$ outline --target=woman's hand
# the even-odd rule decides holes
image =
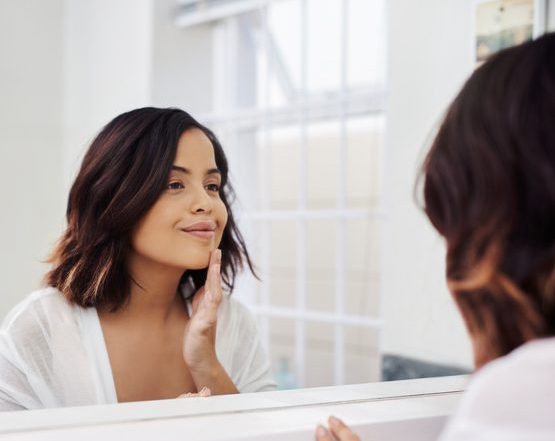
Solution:
[[[192,374],[203,371],[211,371],[218,363],[215,347],[216,329],[218,308],[222,299],[221,279],[220,275],[221,263],[221,250],[217,249],[211,253],[205,286],[199,289],[193,298],[192,307],[193,311],[185,330],[183,345],[183,357]]]
[[[337,418],[332,416],[328,418],[329,430],[322,426],[318,426],[316,430],[316,441],[360,441],[360,438],[347,426],[340,420]]]
[[[239,392],[217,358],[216,351],[216,332],[218,309],[223,297],[221,285],[221,250],[217,249],[211,253],[205,286],[198,290],[193,299],[192,306],[193,312],[186,326],[183,342],[183,356],[197,389],[202,391],[202,388],[209,388],[212,394],[231,394]]]
[[[198,393],[193,393],[191,392],[180,395],[178,398],[183,398],[202,397],[208,397],[211,395],[211,391],[207,387],[203,387]]]

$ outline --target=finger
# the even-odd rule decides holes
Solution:
[[[200,330],[210,328],[215,324],[217,320],[219,304],[221,303],[222,296],[220,270],[221,250],[215,250],[211,253],[210,262],[207,274],[206,282],[204,288],[197,292],[193,301],[193,315],[195,327],[200,326]]]
[[[193,314],[195,314],[198,309],[199,305],[202,301],[205,295],[205,288],[203,285],[195,294],[192,301],[192,306]]]
[[[213,264],[221,264],[221,251],[220,249],[216,249],[212,251],[210,255],[210,259],[209,266]]]
[[[221,264],[213,264],[210,269],[207,276],[207,280],[208,300],[213,303],[217,305],[221,302],[222,297],[221,280]]]
[[[199,396],[203,397],[207,397],[211,396],[211,390],[207,387],[203,387],[199,392]]]
[[[206,395],[202,395],[199,393],[187,393],[179,396],[178,398],[188,398],[203,397],[207,397]]]
[[[317,441],[334,441],[334,440],[332,436],[328,430],[323,426],[322,425],[318,425],[316,429],[315,437]]]
[[[196,393],[188,392],[190,393],[186,393],[179,396],[178,398],[191,398],[196,397],[200,394]]]
[[[208,287],[210,279],[214,277],[213,273],[219,270],[219,265],[214,265],[209,269],[209,273],[207,278],[207,282],[203,291],[196,294],[193,305],[193,312],[191,326],[195,329],[199,330],[202,332],[213,327],[217,321],[219,305],[221,301],[221,296],[216,295],[216,301],[212,300],[212,295]],[[197,300],[196,307],[195,306],[195,300]]]
[[[332,434],[340,441],[359,441],[359,437],[346,425],[342,421],[335,417],[330,416],[328,420]]]
[[[211,254],[209,266],[207,276],[206,286],[209,293],[210,300],[216,303],[219,303],[221,299],[221,250],[216,248]]]
[[[208,397],[211,395],[211,391],[208,387],[204,387],[197,393],[190,392],[181,395],[177,397],[179,398],[183,398],[202,397]]]

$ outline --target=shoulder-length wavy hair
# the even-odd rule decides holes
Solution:
[[[220,244],[222,252],[222,280],[227,289],[232,290],[236,274],[243,268],[245,262],[254,275],[253,265],[230,207],[234,194],[228,179],[228,163],[222,147],[214,134],[183,110],[172,108],[166,109],[147,107],[121,114],[107,124],[93,141],[84,158],[79,172],[70,191],[66,214],[67,227],[48,260],[54,266],[46,276],[46,284],[57,288],[72,302],[84,307],[94,306],[116,310],[125,304],[129,297],[131,278],[126,265],[130,247],[130,234],[136,224],[155,202],[165,187],[176,155],[178,140],[185,131],[195,127],[203,131],[212,142],[216,163],[222,177],[220,196],[228,211],[228,219]],[[205,283],[207,269],[185,271],[181,283],[191,282],[196,289]]]
[[[538,337],[555,335],[555,33],[531,42],[505,50],[495,55],[474,72],[450,107],[422,167],[424,209],[432,224],[445,239],[447,244],[446,269],[448,284],[473,340],[476,367],[508,353],[525,342]]]

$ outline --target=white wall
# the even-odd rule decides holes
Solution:
[[[206,25],[185,29],[174,26],[173,15],[175,11],[175,0],[154,0],[152,53],[151,98],[154,105],[160,107],[179,107],[196,117],[210,111],[213,102],[212,65],[212,25]]]
[[[65,195],[69,188],[84,152],[92,139],[108,121],[122,112],[150,104],[152,59],[151,49],[152,35],[152,0],[64,0],[64,119],[64,141],[65,155],[64,172]]]
[[[69,188],[85,149],[92,138],[106,122],[121,112],[150,103],[151,35],[152,21],[151,0],[56,0],[45,2],[41,0],[0,0],[0,156],[0,199],[2,203],[2,217],[0,221],[0,272],[3,282],[0,304],[0,317],[4,316],[13,305],[38,287],[48,266],[42,263],[65,226],[65,206]]]
[[[412,192],[418,168],[444,111],[474,67],[471,58],[471,29],[473,0],[388,0],[388,65],[389,97],[385,185],[389,216],[384,237],[383,290],[385,325],[383,335],[383,350],[437,362],[472,365],[471,349],[465,329],[444,282],[444,245],[415,203]],[[547,30],[555,31],[555,0],[548,0],[547,5]]]
[[[107,122],[120,113],[136,108],[151,105],[163,107],[176,106],[190,111],[194,114],[207,111],[212,101],[210,83],[211,51],[210,27],[201,27],[190,30],[179,29],[173,25],[174,0],[65,0],[64,73],[64,127],[66,155],[66,178],[69,185],[84,152],[92,139]],[[192,60],[187,54],[200,54]]]
[[[175,6],[174,0],[54,0],[47,2],[40,0],[0,0],[0,174],[0,198],[2,205],[2,217],[0,221],[0,274],[4,283],[0,301],[0,319],[18,301],[40,286],[41,279],[48,266],[40,263],[48,254],[65,225],[65,206],[69,189],[88,145],[104,124],[122,112],[147,105],[180,106],[196,114],[209,110],[212,100],[210,82],[212,57],[210,27],[200,27],[193,30],[185,30],[174,28],[171,17]],[[193,60],[187,57],[188,53],[201,54]]]
[[[440,119],[442,113],[471,70],[471,1],[451,0],[389,0],[388,5],[388,69],[389,91],[385,183],[388,218],[384,239],[383,292],[385,325],[383,335],[383,350],[437,362],[471,364],[470,349],[462,323],[449,296],[444,280],[444,245],[414,202],[413,192],[418,166],[433,134],[433,128]]]
[[[0,294],[0,318],[4,315],[10,307],[38,286],[46,266],[40,263],[45,258],[63,225],[63,200],[59,165],[61,158],[62,133],[61,128],[62,92],[62,0],[53,0],[46,2],[42,0],[0,0],[0,200],[1,206],[0,229],[0,276],[2,283]]]

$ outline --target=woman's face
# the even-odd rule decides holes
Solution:
[[[210,252],[218,247],[227,221],[227,210],[219,194],[221,182],[221,175],[217,168],[212,143],[200,129],[192,128],[183,133],[179,139],[175,160],[165,189],[154,204],[139,222],[132,233],[131,240],[133,251],[142,258],[161,264],[182,269],[200,269],[208,266]]]

